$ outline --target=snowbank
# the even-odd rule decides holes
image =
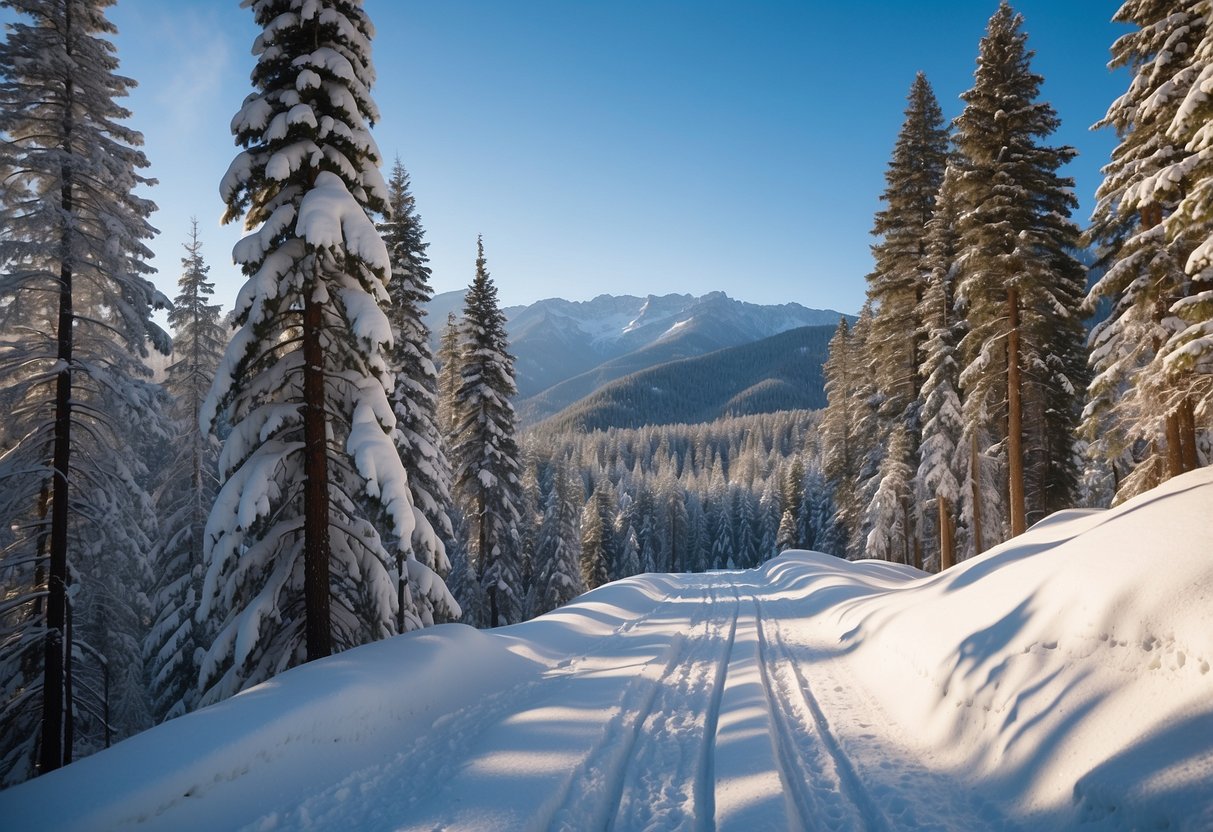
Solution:
[[[900,725],[908,742],[937,766],[950,768],[1011,802],[1029,826],[1098,821],[1099,827],[1213,829],[1213,496],[1213,468],[1179,477],[1111,511],[1065,511],[1046,519],[1017,538],[940,575],[902,582],[878,563],[841,564],[818,554],[787,555],[767,567],[772,579],[805,604],[798,613],[800,633]]]

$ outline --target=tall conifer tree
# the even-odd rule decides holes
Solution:
[[[470,549],[487,603],[487,623],[492,627],[521,621],[522,608],[518,529],[521,481],[516,433],[516,416],[511,400],[516,393],[513,356],[509,354],[504,315],[498,305],[496,288],[488,273],[482,238],[478,239],[475,276],[465,296],[465,307],[460,333],[460,374],[453,404],[454,426],[451,449],[456,494],[468,527]]]
[[[143,136],[121,124],[131,114],[117,103],[136,83],[117,74],[112,24],[104,16],[109,0],[8,0],[3,4],[17,14],[0,49],[0,164],[5,174],[0,190],[0,371],[7,417],[0,433],[0,563],[9,590],[0,625],[0,783],[11,783],[60,767],[72,757],[77,703],[85,682],[99,683],[114,656],[106,656],[114,621],[106,623],[100,588],[87,582],[99,574],[117,580],[134,580],[145,569],[147,501],[134,461],[122,456],[124,429],[154,407],[152,388],[140,382],[148,337],[166,352],[169,340],[150,320],[151,307],[167,302],[147,280],[152,202],[133,195],[134,188],[154,182],[139,173],[148,163],[140,149]],[[117,585],[123,593],[137,593],[145,587]]]
[[[223,353],[226,337],[220,318],[220,306],[209,302],[214,290],[194,219],[178,284],[180,289],[168,318],[174,335],[173,361],[167,368],[165,387],[172,401],[170,414],[173,436],[168,464],[158,473],[161,486],[156,496],[162,536],[154,551],[156,582],[152,605],[155,617],[145,642],[153,709],[158,720],[174,717],[194,709],[197,703],[198,653],[210,645],[205,623],[195,620],[203,578],[204,529],[218,489],[218,439],[200,429],[199,416]]]
[[[456,611],[422,591],[430,571],[444,576],[451,571],[444,544],[452,539],[453,529],[449,514],[451,473],[438,423],[438,380],[430,345],[430,331],[425,322],[425,306],[432,297],[426,242],[404,167],[397,158],[387,183],[389,216],[378,228],[388,249],[392,270],[388,285],[390,302],[386,309],[394,337],[386,358],[396,380],[389,396],[396,419],[395,442],[406,471],[416,519],[411,541],[412,557],[407,559],[401,547],[397,547],[398,629],[402,631],[452,618]],[[413,575],[408,564],[417,564],[425,568]],[[407,599],[413,602],[413,610],[408,609]]]
[[[1076,153],[1071,147],[1050,147],[1041,143],[1060,123],[1051,105],[1037,100],[1042,77],[1032,72],[1021,18],[1004,0],[996,11],[981,42],[974,86],[961,96],[967,105],[956,121],[960,247],[964,269],[957,288],[970,329],[961,346],[964,361],[965,419],[971,434],[988,429],[1006,455],[1008,526],[1014,536],[1035,520],[1072,502],[1078,480],[1073,438],[1079,414],[1078,390],[1085,388],[1085,337],[1079,313],[1086,272],[1074,256],[1079,232],[1069,216],[1076,203],[1072,180],[1056,173]]]
[[[1208,4],[1195,0],[1165,3],[1131,0],[1123,5],[1114,19],[1136,27],[1114,43],[1112,65],[1127,68],[1134,74],[1125,94],[1114,101],[1099,126],[1113,126],[1121,140],[1104,172],[1090,237],[1102,246],[1109,268],[1087,296],[1088,311],[1109,302],[1111,314],[1093,330],[1091,362],[1094,373],[1084,427],[1092,453],[1113,465],[1118,483],[1116,499],[1122,500],[1199,464],[1197,410],[1208,411],[1209,373],[1196,372],[1203,325],[1211,316],[1200,310],[1198,283],[1208,268],[1194,252],[1213,227],[1205,212],[1208,183],[1202,196],[1200,151],[1209,147],[1196,137],[1197,128],[1208,123],[1212,116],[1197,82],[1210,54],[1200,44],[1209,38]],[[1212,182],[1206,163],[1203,178]]]
[[[949,167],[937,201],[935,214],[928,226],[926,259],[927,286],[918,312],[925,338],[920,373],[924,382],[919,396],[922,432],[916,478],[918,498],[928,513],[934,508],[935,522],[930,524],[932,549],[938,553],[935,563],[940,571],[956,563],[957,512],[961,502],[961,484],[964,479],[963,420],[959,390],[959,369],[956,353],[959,341],[963,334],[963,323],[955,311],[955,284],[958,271],[957,251],[958,247],[955,170]]]
[[[248,279],[235,302],[235,332],[201,418],[212,426],[222,415],[233,425],[219,461],[224,482],[207,527],[207,566],[200,615],[216,614],[220,623],[202,670],[207,701],[227,696],[293,665],[396,633],[399,605],[393,574],[397,558],[385,545],[409,547],[416,525],[408,479],[390,435],[396,424],[389,400],[393,379],[383,350],[393,343],[390,322],[381,307],[389,303],[390,256],[370,216],[388,210],[388,190],[378,170],[381,157],[367,129],[379,115],[372,100],[371,25],[358,0],[254,0],[249,4],[262,31],[255,41],[254,89],[231,125],[242,147],[220,184],[228,222],[242,217],[252,232],[235,246],[234,256]],[[417,563],[434,605],[452,604],[441,577]]]

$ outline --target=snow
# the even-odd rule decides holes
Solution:
[[[1213,468],[1171,480],[1111,511],[1062,511],[1009,542],[936,576],[880,561],[847,562],[816,553],[790,552],[756,570],[685,575],[645,575],[606,585],[537,620],[486,633],[448,624],[390,639],[294,669],[227,701],[169,722],[44,777],[0,793],[0,814],[12,828],[97,829],[746,829],[1113,829],[1213,827],[1213,641],[1207,618],[1213,598]]]

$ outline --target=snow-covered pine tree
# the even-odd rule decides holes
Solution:
[[[207,569],[198,616],[217,618],[217,632],[200,671],[205,703],[223,698],[291,666],[393,634],[399,629],[395,555],[383,542],[408,547],[416,526],[409,482],[391,437],[396,422],[388,396],[394,381],[383,350],[392,344],[392,330],[384,309],[392,260],[370,216],[388,210],[388,191],[378,169],[381,157],[367,129],[378,115],[371,97],[371,24],[358,0],[253,0],[249,4],[262,31],[254,43],[253,91],[231,125],[242,147],[220,183],[228,222],[242,217],[252,231],[232,252],[248,279],[235,301],[235,332],[201,416],[204,425],[225,417],[232,427],[219,459],[222,486],[206,529]],[[410,584],[439,604],[454,606],[440,576],[415,559],[409,547]],[[405,598],[410,623],[416,624],[414,598]]]
[[[220,317],[220,305],[209,302],[214,290],[193,220],[179,281],[179,292],[168,318],[174,337],[173,361],[167,368],[164,385],[172,403],[169,415],[173,438],[168,448],[169,460],[158,473],[160,486],[156,496],[156,510],[160,517],[160,538],[153,550],[155,584],[151,602],[154,618],[144,643],[149,678],[148,687],[156,722],[194,710],[198,700],[199,655],[211,643],[206,621],[195,621],[204,572],[203,541],[205,526],[218,489],[219,439],[200,430],[199,417],[223,354],[226,336]]]
[[[460,377],[453,404],[454,429],[450,447],[456,498],[468,525],[470,550],[487,602],[489,627],[519,622],[523,614],[520,582],[517,528],[521,488],[515,412],[510,398],[516,393],[513,356],[509,354],[504,315],[497,304],[497,291],[487,269],[482,238],[478,238],[475,276],[467,292],[460,334]]]
[[[925,287],[926,227],[934,212],[935,202],[947,161],[948,134],[938,102],[925,75],[919,71],[910,89],[904,117],[885,176],[886,187],[880,198],[885,206],[876,214],[873,230],[879,241],[871,247],[876,266],[868,278],[868,299],[874,310],[867,343],[880,405],[880,423],[877,429],[887,454],[893,429],[899,423],[907,426],[907,442],[904,446],[909,456],[900,463],[909,465],[917,452],[919,428],[917,409],[921,383],[918,371],[921,341],[918,309]],[[921,549],[921,539],[915,522],[903,529],[915,550]],[[867,517],[878,517],[879,512],[867,511]]]
[[[802,527],[800,519],[803,515],[804,491],[804,466],[800,455],[795,455],[786,471],[782,485],[782,504],[783,508],[778,528],[777,545],[779,551],[803,548],[806,543],[801,534]],[[846,452],[845,444],[841,451]],[[842,322],[840,328],[846,325]]]
[[[882,453],[878,440],[878,398],[872,376],[872,368],[866,345],[866,334],[870,326],[872,313],[870,304],[865,304],[855,327],[849,327],[843,318],[830,342],[829,355],[823,367],[827,405],[820,426],[822,445],[825,449],[821,468],[834,489],[835,525],[845,550],[845,558],[861,558],[868,530],[864,526],[865,510],[876,487],[876,476]]]
[[[579,478],[571,476],[567,463],[560,462],[555,465],[539,532],[535,555],[535,578],[528,605],[530,617],[538,616],[564,605],[584,591],[581,558],[581,531],[579,524],[581,493]],[[587,505],[587,514],[595,514]]]
[[[963,323],[955,311],[955,282],[958,271],[955,191],[956,181],[955,169],[949,167],[937,201],[935,213],[927,228],[927,252],[924,261],[927,278],[927,286],[919,307],[919,319],[925,337],[920,371],[924,380],[920,394],[920,415],[922,431],[915,485],[917,497],[926,518],[934,509],[935,521],[924,523],[927,530],[927,561],[941,571],[956,563],[956,521],[966,458],[962,446],[963,423],[956,350],[963,333]]]
[[[1213,70],[1213,1],[1193,0],[1183,8],[1197,12],[1188,19],[1201,35],[1192,52],[1192,67],[1173,75],[1173,93],[1185,92],[1165,132],[1168,139],[1191,155],[1183,160],[1175,160],[1144,180],[1124,199],[1128,207],[1181,197],[1163,221],[1168,241],[1184,241],[1181,251],[1192,245],[1183,266],[1191,282],[1186,296],[1176,301],[1171,310],[1185,325],[1164,346],[1164,367],[1182,392],[1177,410],[1176,431],[1179,435],[1179,468],[1187,470],[1209,463],[1208,443],[1213,419],[1213,210],[1213,96],[1210,87]]]
[[[580,573],[581,581],[585,589],[594,589],[605,584],[609,581],[607,558],[604,542],[604,524],[598,506],[598,490],[596,490],[585,505],[581,513],[580,562]]]
[[[1021,18],[1005,0],[991,18],[980,48],[974,86],[961,96],[967,105],[956,121],[960,247],[963,270],[956,290],[965,308],[969,330],[961,344],[966,426],[972,433],[980,427],[991,431],[1005,453],[1010,534],[1019,535],[1030,522],[1072,503],[1078,480],[1074,443],[1080,405],[1078,392],[1086,385],[1085,337],[1079,311],[1085,287],[1085,270],[1072,254],[1078,247],[1078,229],[1068,217],[1076,204],[1072,180],[1058,175],[1056,170],[1076,154],[1071,147],[1050,147],[1039,142],[1055,130],[1060,122],[1050,104],[1036,101],[1043,78],[1032,71]]]
[[[441,332],[438,351],[435,357],[438,363],[438,394],[437,423],[447,448],[451,446],[455,433],[455,402],[461,375],[461,362],[459,325],[455,313],[451,311]]]
[[[1198,0],[1165,3],[1131,0],[1123,5],[1114,19],[1137,27],[1114,43],[1112,65],[1128,68],[1134,75],[1125,94],[1114,101],[1099,127],[1113,126],[1121,140],[1104,172],[1089,238],[1101,245],[1108,268],[1086,298],[1088,311],[1110,301],[1110,315],[1091,332],[1093,374],[1083,428],[1092,452],[1114,467],[1118,483],[1116,500],[1123,500],[1198,464],[1196,408],[1211,388],[1208,375],[1177,365],[1167,357],[1189,338],[1183,331],[1194,322],[1199,328],[1190,336],[1200,339],[1199,324],[1209,316],[1198,314],[1186,322],[1171,309],[1192,308],[1193,283],[1184,269],[1201,240],[1200,222],[1195,227],[1176,214],[1182,203],[1192,212],[1191,198],[1200,175],[1191,176],[1202,144],[1192,141],[1193,127],[1209,123],[1209,113],[1189,119],[1189,96],[1200,97],[1201,39],[1209,33],[1208,4]]]
[[[147,339],[166,352],[169,338],[149,319],[152,307],[168,303],[148,281],[151,201],[133,195],[134,188],[154,183],[138,172],[147,166],[140,134],[121,124],[131,114],[117,103],[136,82],[118,75],[107,0],[5,0],[15,16],[0,49],[0,170],[6,171],[0,189],[0,369],[5,419],[0,431],[0,567],[6,590],[0,621],[0,786],[57,768],[72,759],[76,718],[99,720],[82,712],[100,700],[86,696],[82,685],[98,682],[108,666],[107,638],[119,624],[94,617],[111,601],[114,609],[132,609],[145,586],[119,586],[120,597],[101,599],[114,585],[89,585],[99,572],[132,580],[142,574],[147,497],[136,466],[122,451],[125,424],[146,424],[156,401],[153,388],[141,380]]]
[[[887,452],[881,462],[875,493],[868,505],[865,527],[869,529],[865,545],[866,556],[915,566],[913,544],[910,537],[912,490],[912,470],[906,462],[909,440],[906,425],[898,423],[894,427]]]
[[[432,573],[445,577],[450,570],[444,542],[452,540],[453,530],[449,514],[451,473],[438,423],[438,380],[430,345],[430,331],[424,320],[425,306],[432,297],[426,242],[407,173],[398,158],[387,181],[389,217],[377,226],[388,251],[392,273],[387,286],[390,302],[385,308],[394,336],[386,358],[396,381],[388,397],[396,418],[395,443],[407,474],[415,520],[411,541],[412,558],[407,557],[404,547],[396,546],[398,600],[397,629],[401,631],[454,619],[458,612],[445,603],[445,590],[432,595],[425,590]],[[415,609],[407,608],[410,597]]]

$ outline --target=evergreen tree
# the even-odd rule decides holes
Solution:
[[[553,482],[547,498],[535,552],[536,574],[529,609],[530,616],[538,616],[567,604],[584,590],[582,575],[580,530],[578,520],[580,496],[580,485],[564,464],[558,464],[553,474]]]
[[[1050,104],[1036,101],[1042,77],[1032,72],[1021,19],[1004,0],[990,21],[981,45],[974,86],[961,96],[967,105],[955,123],[957,129],[960,256],[964,266],[957,291],[965,308],[969,330],[961,345],[965,366],[960,379],[965,392],[965,418],[968,430],[988,429],[1005,452],[1010,533],[1017,536],[1030,522],[1073,502],[1078,476],[1073,444],[1080,408],[1077,391],[1085,387],[1084,333],[1079,313],[1085,282],[1085,270],[1072,254],[1077,248],[1078,230],[1068,217],[1076,204],[1072,180],[1058,175],[1056,170],[1076,154],[1071,147],[1052,148],[1039,142],[1056,130],[1059,120]]]
[[[880,423],[877,430],[887,455],[892,447],[891,436],[898,423],[906,427],[905,458],[897,461],[897,466],[910,464],[916,454],[919,440],[918,404],[920,385],[918,369],[921,340],[918,314],[926,283],[927,232],[946,165],[948,137],[939,105],[924,74],[919,72],[911,86],[904,118],[885,177],[884,206],[876,215],[873,232],[880,240],[872,248],[876,267],[868,277],[868,299],[874,310],[867,340],[868,356],[875,370],[874,379],[880,406]],[[922,544],[912,515],[902,533],[918,553]],[[870,521],[885,515],[869,505],[865,512]],[[888,530],[873,530],[880,536],[892,533]]]
[[[392,273],[387,285],[390,301],[386,310],[392,329],[392,344],[387,353],[387,362],[396,379],[389,398],[396,418],[395,442],[408,477],[415,519],[408,557],[404,546],[395,546],[398,603],[397,630],[402,631],[456,617],[457,611],[445,605],[445,592],[430,597],[425,591],[431,573],[445,576],[450,569],[443,541],[451,541],[453,532],[449,514],[451,473],[438,424],[438,381],[430,346],[430,331],[424,320],[425,306],[432,297],[428,259],[420,218],[417,214],[406,171],[397,158],[387,183],[389,215],[378,227],[389,254]],[[410,611],[408,598],[416,607]]]
[[[161,485],[156,497],[161,537],[154,550],[156,584],[151,604],[155,617],[144,643],[148,666],[150,694],[157,722],[191,711],[197,706],[198,659],[211,641],[204,622],[195,621],[202,585],[205,524],[218,491],[218,440],[200,429],[199,416],[223,353],[226,337],[220,318],[220,306],[209,302],[214,290],[197,233],[197,220],[193,220],[174,306],[168,317],[174,336],[173,362],[168,366],[164,384],[172,403],[170,414],[173,435],[170,460],[158,474]]]
[[[801,519],[804,515],[804,485],[805,471],[802,459],[797,454],[788,468],[782,486],[782,500],[783,510],[779,525],[778,545],[781,551],[785,549],[803,549],[807,542],[804,538]]]
[[[875,476],[881,455],[877,437],[877,400],[871,375],[871,366],[866,347],[866,333],[871,317],[870,305],[865,306],[860,320],[853,329],[842,319],[830,343],[829,356],[823,367],[827,404],[821,423],[822,446],[826,449],[822,463],[823,472],[834,488],[835,522],[847,558],[861,557],[867,532],[864,528],[865,509],[871,498],[869,483]],[[799,523],[799,514],[791,519]]]
[[[115,667],[140,657],[108,655],[117,626],[127,642],[132,634],[101,611],[133,608],[145,586],[114,584],[144,574],[147,496],[136,463],[122,453],[125,425],[147,423],[143,416],[155,406],[155,391],[141,380],[147,339],[166,352],[169,339],[150,320],[151,307],[168,304],[148,280],[151,201],[134,196],[134,188],[154,182],[138,173],[148,164],[139,147],[143,137],[121,123],[131,114],[117,103],[136,82],[118,75],[105,0],[8,0],[3,4],[17,14],[0,49],[0,227],[0,375],[6,419],[0,435],[0,567],[6,589],[0,629],[0,784],[11,784],[71,761],[77,713],[92,706],[83,687],[101,679],[113,658]],[[109,576],[105,585],[89,584],[98,575]]]
[[[467,292],[461,332],[459,385],[454,396],[454,428],[451,449],[456,494],[469,528],[469,548],[488,604],[488,626],[519,622],[522,616],[519,540],[517,536],[521,496],[519,454],[515,436],[516,416],[510,399],[516,392],[513,356],[509,355],[504,315],[498,307],[497,290],[487,270],[482,240],[478,238],[475,276]]]
[[[438,374],[438,398],[437,421],[441,435],[450,447],[456,433],[455,403],[460,384],[462,361],[460,350],[460,338],[458,322],[453,311],[448,314],[447,322],[442,331],[437,359],[439,365]]]
[[[1213,226],[1207,219],[1190,222],[1201,198],[1201,143],[1193,133],[1213,115],[1201,102],[1197,77],[1210,60],[1200,41],[1208,36],[1207,5],[1195,0],[1165,3],[1133,0],[1124,4],[1114,19],[1138,27],[1113,44],[1113,66],[1127,67],[1134,75],[1126,93],[1115,101],[1097,127],[1113,126],[1121,140],[1105,170],[1089,237],[1104,248],[1107,270],[1087,295],[1087,312],[1109,302],[1111,314],[1092,331],[1090,400],[1084,415],[1084,435],[1090,440],[1089,451],[1114,468],[1118,479],[1117,500],[1123,500],[1198,464],[1197,407],[1213,388],[1206,373],[1193,372],[1209,310],[1202,314],[1195,287],[1203,271],[1194,252]],[[1203,175],[1213,173],[1206,163]]]
[[[416,520],[408,479],[392,440],[396,422],[388,396],[394,382],[383,351],[392,344],[391,324],[380,306],[389,303],[390,256],[369,215],[389,209],[378,152],[367,128],[378,116],[368,90],[374,77],[370,54],[371,23],[356,0],[254,0],[250,4],[262,34],[255,40],[254,88],[231,125],[242,147],[220,184],[229,222],[241,217],[253,231],[236,245],[234,256],[248,279],[234,306],[236,328],[201,418],[212,427],[221,416],[233,426],[219,459],[223,483],[206,529],[207,567],[199,616],[217,616],[218,629],[202,669],[204,701],[216,701],[299,663],[390,635],[398,631],[400,601],[393,576],[399,547],[407,549],[410,576],[436,606],[454,607],[441,577],[414,559],[411,547]],[[406,622],[417,619],[416,598],[406,597]]]
[[[597,490],[584,507],[582,514],[580,571],[582,583],[586,589],[593,589],[606,584],[609,580],[607,565],[607,558],[604,543],[604,525],[597,504]]]
[[[882,461],[875,493],[869,504],[866,526],[869,530],[865,546],[866,556],[912,565],[914,552],[910,531],[911,527],[912,471],[905,461],[909,442],[907,429],[902,423],[894,426],[887,454]]]
[[[935,513],[930,550],[939,552],[935,561],[939,570],[948,568],[956,562],[956,520],[961,494],[965,456],[962,449],[963,420],[959,389],[959,369],[956,352],[964,326],[955,313],[955,283],[958,270],[955,189],[955,169],[949,168],[937,202],[935,215],[928,226],[926,266],[927,287],[920,305],[919,314],[925,336],[921,372],[924,382],[920,392],[922,432],[916,478],[918,500],[928,514],[933,507]]]

